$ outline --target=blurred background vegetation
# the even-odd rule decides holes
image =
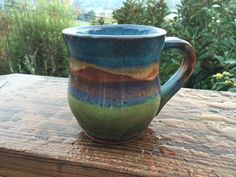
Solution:
[[[175,36],[189,41],[195,48],[197,55],[197,65],[194,73],[186,85],[186,87],[193,88],[232,91],[236,92],[236,0],[182,0],[177,8],[177,12],[170,12],[164,0],[126,0],[120,8],[113,11],[113,19],[109,20],[109,23],[130,24],[141,24],[155,26],[163,28],[167,30],[168,36]],[[5,74],[14,72],[56,76],[67,76],[67,50],[61,35],[62,29],[72,26],[77,26],[78,12],[70,6],[54,0],[49,1],[43,0],[38,1],[32,5],[28,3],[9,0],[5,2],[6,8],[0,10],[0,74]],[[161,57],[161,82],[164,83],[177,69],[181,61],[181,56],[176,50],[165,50]],[[103,17],[93,18],[90,11],[91,24],[107,24]]]
[[[53,0],[49,2],[46,0],[39,0],[33,4],[22,2],[23,3],[12,1],[5,1],[5,9],[0,12],[0,39],[1,37],[0,46],[0,74],[13,73],[24,73],[44,75],[63,76],[67,76],[67,49],[64,43],[61,33],[62,29],[71,26],[74,22],[74,14],[73,10],[58,1]]]

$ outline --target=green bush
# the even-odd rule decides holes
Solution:
[[[217,90],[228,90],[234,92],[236,92],[236,79],[235,75],[225,71],[222,73],[218,73],[212,76],[210,80],[210,82],[211,82],[213,86],[212,85],[212,89]]]
[[[141,24],[146,25],[159,26],[163,23],[164,19],[165,16],[168,15],[168,8],[164,0],[146,0],[148,1],[140,0],[126,0],[126,2],[122,2],[124,6],[119,9],[113,11],[113,18],[116,19],[119,24]]]
[[[143,20],[143,17],[144,9],[142,1],[138,0],[125,0],[127,1],[123,2],[123,7],[122,7],[119,9],[113,11],[113,18],[116,19],[119,24],[142,24]]]
[[[231,80],[236,77],[236,18],[236,0],[207,0],[209,1],[201,0],[182,0],[180,5],[178,7],[177,16],[172,20],[168,21],[164,21],[164,17],[168,14],[165,3],[157,0],[151,0],[156,4],[155,8],[160,10],[147,10],[149,0],[145,6],[144,1],[127,0],[121,8],[114,11],[113,16],[119,23],[129,23],[144,24],[161,27],[167,30],[169,36],[174,36],[179,37],[188,41],[194,46],[197,56],[197,64],[194,73],[187,83],[185,87],[206,89],[227,90],[235,91],[235,84],[229,84],[229,81],[224,82],[217,80],[214,76],[218,73],[229,72],[231,75]],[[181,58],[177,51],[165,50],[161,57],[161,82],[164,83],[178,68]],[[165,14],[159,9],[165,9]]]
[[[178,15],[175,20],[169,23],[166,23],[166,27],[170,35],[177,36],[186,40],[190,42],[194,47],[196,51],[197,57],[198,62],[193,75],[187,84],[187,86],[192,88],[215,89],[215,82],[209,82],[214,74],[219,73],[226,71],[230,72],[236,78],[236,29],[236,23],[235,19],[236,15],[236,2],[233,0],[213,0],[209,1],[201,0],[197,1],[193,0],[182,0],[181,4],[178,8]],[[228,87],[222,87],[221,90],[228,90]]]
[[[67,76],[67,49],[63,40],[61,30],[72,25],[74,15],[73,11],[69,6],[59,3],[59,1],[53,0],[49,2],[45,0],[41,0],[34,3],[34,5],[30,4],[12,2],[6,2],[6,9],[0,13],[0,33],[1,37],[0,46],[0,68],[1,74],[6,73],[12,73],[14,72],[44,75],[63,76]],[[6,22],[8,23],[6,28]]]

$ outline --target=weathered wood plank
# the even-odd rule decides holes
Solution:
[[[121,145],[103,145],[93,142],[85,136],[70,111],[67,102],[67,79],[63,78],[47,77],[16,74],[0,77],[0,175],[7,176],[22,176],[26,177],[43,176],[62,176],[60,177],[88,176],[140,176],[236,176],[236,94],[225,92],[218,92],[186,89],[182,89],[165,107],[158,116],[154,119],[149,127],[142,136],[134,140]]]

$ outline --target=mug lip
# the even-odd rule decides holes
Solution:
[[[100,25],[82,26],[72,27],[62,30],[63,35],[73,36],[77,37],[88,38],[103,38],[120,39],[135,39],[146,38],[150,38],[164,36],[167,34],[166,30],[157,27],[145,25],[127,24],[112,24],[108,25]],[[144,28],[149,29],[154,31],[154,33],[143,34],[137,35],[136,34],[132,35],[126,35],[100,34],[79,33],[78,32],[79,30],[88,29],[95,29],[104,28],[108,27],[128,27],[126,28],[131,27],[135,29]]]

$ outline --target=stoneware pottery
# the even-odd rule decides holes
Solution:
[[[189,43],[181,39],[174,37],[166,37],[166,31],[155,27],[139,25],[103,25],[101,26],[73,27],[63,30],[63,34],[69,51],[69,75],[68,98],[70,107],[79,124],[83,129],[87,135],[96,141],[103,142],[121,142],[140,135],[149,125],[152,120],[159,112],[165,104],[182,86],[188,79],[193,71],[196,60],[194,50]],[[160,55],[163,49],[174,48],[178,49],[183,53],[184,59],[178,71],[161,87],[159,79]]]

